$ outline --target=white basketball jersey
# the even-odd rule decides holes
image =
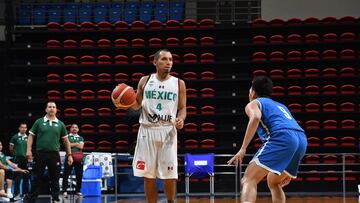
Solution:
[[[141,115],[139,119],[139,124],[146,126],[167,126],[174,125],[177,113],[178,106],[179,88],[179,79],[172,76],[168,79],[164,81],[159,81],[156,76],[156,74],[152,74],[148,77],[150,77],[145,85],[144,90],[142,104],[142,110]]]

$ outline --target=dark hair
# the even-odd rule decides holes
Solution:
[[[27,123],[23,122],[21,122],[19,126],[20,127],[22,125],[27,125]]]
[[[160,53],[163,52],[171,52],[167,49],[161,49],[157,51],[154,55],[154,61],[157,61],[160,57]]]
[[[45,107],[46,109],[49,103],[54,103],[55,105],[56,107],[56,105],[55,101],[50,100],[50,101],[47,102]]]
[[[273,85],[273,83],[271,79],[265,76],[258,76],[254,78],[252,82],[252,88],[256,93],[258,97],[270,97],[272,93]]]

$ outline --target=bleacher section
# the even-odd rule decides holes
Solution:
[[[29,124],[44,114],[43,107],[48,99],[56,101],[60,110],[58,117],[67,124],[78,123],[85,140],[85,151],[131,152],[136,142],[136,133],[138,129],[138,112],[115,110],[109,98],[112,89],[119,83],[124,82],[136,88],[140,77],[154,72],[155,68],[151,63],[156,49],[167,48],[173,53],[174,65],[171,74],[184,79],[186,83],[188,116],[183,130],[179,132],[179,153],[193,152],[235,153],[240,145],[247,123],[244,108],[248,101],[248,91],[252,77],[256,75],[269,75],[274,81],[274,98],[287,105],[298,121],[306,129],[309,144],[307,153],[312,153],[305,157],[298,179],[288,187],[288,191],[307,191],[310,185],[316,185],[319,191],[338,191],[343,178],[338,172],[343,170],[342,163],[346,163],[346,188],[353,191],[360,180],[358,175],[360,157],[350,154],[358,151],[360,121],[360,62],[360,20],[355,18],[293,19],[256,20],[253,24],[217,24],[212,19],[201,20],[183,19],[183,4],[133,3],[128,2],[124,4],[107,4],[102,7],[87,4],[42,6],[27,8],[19,17],[19,24],[47,24],[46,28],[18,28],[13,32],[14,40],[11,50],[11,63],[9,70],[11,97],[12,124],[9,128],[16,129],[19,122],[27,117]],[[261,145],[260,140],[255,137],[247,153],[254,153]],[[233,179],[215,177],[220,184],[233,184]],[[258,190],[267,192],[266,185],[262,184]],[[170,10],[173,16],[164,14]],[[350,153],[343,157],[338,153]],[[65,16],[57,18],[59,12]],[[321,153],[334,153],[325,155]]]

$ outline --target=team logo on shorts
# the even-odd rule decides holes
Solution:
[[[143,161],[137,161],[136,165],[136,169],[143,170],[145,169],[145,162]]]

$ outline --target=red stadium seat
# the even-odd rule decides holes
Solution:
[[[273,18],[275,19],[271,19],[268,24],[271,26],[281,26],[285,25],[285,21],[283,19],[277,18]]]
[[[356,58],[356,54],[354,50],[350,49],[344,49],[346,50],[342,50],[340,53],[340,58],[343,59],[354,59]]]
[[[112,129],[110,125],[108,124],[99,124],[97,127],[99,133],[111,133],[112,131]]]
[[[96,80],[94,75],[89,73],[84,73],[80,75],[80,81],[83,82],[95,82],[95,80]]]
[[[322,106],[323,113],[324,112],[336,112],[337,110],[337,104],[335,103],[324,103]]]
[[[203,63],[211,63],[215,61],[215,55],[212,53],[204,53],[202,54],[201,54],[200,58],[200,62]]]
[[[355,41],[356,39],[356,35],[352,32],[344,32],[346,33],[342,33],[340,36],[340,41],[346,42]]]
[[[183,21],[182,28],[187,29],[192,29],[197,28],[198,24],[197,24],[196,20],[192,19],[186,19]]]
[[[340,69],[339,73],[340,72],[339,76],[340,74],[340,77],[351,77],[356,75],[356,72],[354,68],[349,67],[345,67],[341,69]]]
[[[201,74],[201,79],[204,80],[211,80],[215,78],[215,74],[213,72],[209,71],[203,71],[205,72],[201,72],[200,76]]]
[[[204,46],[213,45],[214,45],[215,41],[213,37],[205,36],[207,37],[204,37],[200,38],[200,45]]]
[[[71,65],[78,64],[78,59],[74,56],[65,56],[63,60],[63,63],[67,65]]]
[[[252,59],[254,61],[265,61],[267,60],[267,56],[265,52],[255,52],[254,54],[253,52]]]
[[[159,38],[150,38],[149,41],[149,46],[151,47],[158,46],[162,46],[162,40]]]
[[[127,47],[128,45],[128,40],[121,38],[117,39],[115,41],[115,47]]]
[[[58,48],[62,47],[61,42],[57,40],[48,40],[46,43],[47,48]]]
[[[204,88],[200,90],[201,94],[201,97],[214,97],[215,95],[215,90],[212,88]]]
[[[91,22],[87,21],[86,22],[82,22],[80,25],[80,29],[83,30],[87,31],[91,31],[95,30],[95,24]]]
[[[189,149],[194,149],[199,147],[199,144],[197,140],[192,139],[188,139],[184,141],[184,148]]]
[[[101,107],[103,108],[99,108],[97,112],[98,114],[98,116],[111,116],[112,114],[112,110],[111,109],[106,107]]]
[[[204,148],[208,149],[211,148],[215,148],[216,143],[215,142],[213,139],[205,139],[201,141],[200,144],[200,148]]]
[[[186,80],[197,80],[198,78],[197,74],[194,72],[185,72],[183,75],[183,79]]]
[[[112,80],[112,76],[110,74],[106,73],[101,73],[97,75],[97,78],[98,82],[111,82]]]
[[[128,23],[124,21],[117,21],[116,23],[115,21],[114,27],[115,25],[115,30],[126,30],[130,27],[128,27]]]
[[[47,25],[47,29],[50,31],[59,31],[61,28],[60,24],[56,22],[49,22]]]
[[[188,123],[184,124],[184,131],[187,132],[193,132],[198,131],[198,125],[194,123]]]
[[[310,69],[306,69],[304,73],[305,77],[309,78],[312,77],[318,77],[320,76],[320,72],[319,69],[313,68],[308,68]]]
[[[110,23],[106,21],[102,21],[97,24],[98,30],[111,30],[112,28],[112,27],[111,23]]]
[[[354,120],[350,119],[344,119],[346,120],[342,120],[340,124],[340,127],[344,129],[352,129],[356,128],[356,122]]]
[[[84,90],[82,91],[81,91],[80,95],[81,99],[95,99],[96,94],[95,93],[94,91],[90,90]]]
[[[334,164],[338,162],[338,157],[335,155],[326,155],[322,157],[322,161],[323,163],[327,163],[331,164],[330,163]]]
[[[302,53],[299,51],[291,51],[287,53],[287,60],[296,61],[298,60],[302,60]]]
[[[354,85],[348,84],[344,84],[346,85],[342,85],[340,88],[340,94],[356,94],[356,87]]]
[[[134,132],[138,132],[140,125],[138,122],[137,124],[133,124],[131,127],[131,131]]]
[[[355,17],[351,16],[343,16],[345,17],[341,17],[339,20],[339,23],[344,24],[351,24],[356,22],[356,21]]]
[[[133,39],[131,41],[131,45],[134,47],[141,47],[145,46],[145,42],[144,39],[138,38]]]
[[[318,18],[314,17],[309,17],[303,20],[304,24],[309,25],[313,25],[321,23],[320,22],[320,20]]]
[[[324,122],[323,120],[322,127],[325,129],[336,129],[338,126],[338,124],[336,120],[325,120]]]
[[[187,88],[186,91],[187,97],[192,98],[197,97],[197,90],[193,88]]]
[[[95,64],[95,60],[93,56],[85,55],[86,56],[82,56],[80,59],[80,63],[86,65],[90,65]]]
[[[115,132],[129,132],[129,126],[126,124],[116,124],[115,127]]]
[[[103,89],[101,91],[100,89],[97,93],[97,98],[102,99],[111,99],[111,92],[109,90]]]
[[[47,77],[47,81],[48,83],[52,83],[61,82],[61,76],[57,74],[51,73],[53,74],[48,74]]]
[[[92,108],[83,108],[82,110],[81,108],[80,115],[83,116],[95,116],[95,110]]]
[[[187,37],[183,39],[183,45],[186,46],[196,46],[198,43],[197,39],[193,37]]]
[[[97,46],[100,47],[111,47],[112,46],[112,42],[108,39],[99,39],[97,42]]]
[[[304,163],[309,164],[319,164],[320,162],[320,157],[317,155],[306,155],[304,158]]]
[[[334,137],[325,137],[322,141],[322,145],[325,147],[337,147],[338,145],[338,140]]]
[[[110,56],[106,55],[100,55],[99,57],[98,55],[97,62],[99,64],[112,64],[112,58]]]
[[[319,35],[317,34],[312,33],[310,34],[305,35],[304,40],[306,43],[315,43],[319,42]]]
[[[288,87],[288,95],[301,95],[302,93],[302,87],[294,85],[295,86],[292,86]]]
[[[272,52],[271,52],[269,56],[269,60],[274,61],[283,61],[285,57],[285,54],[281,51],[274,51]]]
[[[322,94],[327,95],[332,95],[337,94],[337,87],[334,85],[327,85],[323,87],[322,90]]]
[[[143,21],[137,20],[135,22],[134,20],[131,24],[131,27],[129,27],[133,30],[142,30],[146,29],[146,25]]]
[[[47,93],[47,98],[50,100],[58,100],[62,98],[62,96],[60,92],[61,91],[53,90],[49,90]]]
[[[315,50],[308,50],[310,51],[306,51],[304,55],[305,60],[318,60],[320,59],[319,54],[319,52]]]
[[[280,69],[274,69],[270,71],[270,77],[273,78],[284,78],[284,71]]]
[[[327,77],[336,77],[337,75],[337,70],[334,68],[326,68],[322,70],[322,76]]]
[[[104,141],[106,140],[102,141],[101,141],[97,143],[97,151],[111,151],[112,149],[112,143],[108,141]]]
[[[61,59],[57,56],[51,56],[47,57],[47,64],[50,65],[56,65],[61,64]]]
[[[337,21],[336,17],[330,16],[326,17],[324,17],[321,21],[322,24],[335,24]]]
[[[201,109],[201,114],[206,114],[204,115],[209,114],[215,114],[215,108],[212,106],[203,106]]]
[[[117,55],[114,57],[115,63],[116,64],[128,64],[129,62],[129,58],[125,55]]]
[[[302,112],[302,105],[298,103],[292,103],[288,105],[288,107],[291,113],[292,112],[297,112],[295,113],[299,112]]]
[[[287,72],[287,77],[292,78],[298,78],[302,76],[302,71],[299,69],[289,69]]]
[[[78,25],[76,23],[72,22],[65,22],[63,26],[63,29],[66,31],[74,31],[78,29]]]
[[[340,106],[340,111],[345,112],[354,112],[355,110],[355,104],[351,102],[343,102],[345,103],[341,103]]]
[[[186,63],[196,63],[198,61],[197,57],[198,56],[192,53],[188,53],[184,55],[183,58],[183,62]]]
[[[346,136],[347,137],[342,137],[340,140],[340,146],[345,147],[355,147],[356,145],[356,139],[354,137]]]
[[[200,128],[202,132],[203,131],[215,131],[215,130],[216,127],[214,123],[206,122],[204,123],[202,123]]]
[[[215,27],[215,21],[211,19],[202,19],[201,21],[200,19],[199,26],[201,28],[211,28]]]
[[[179,46],[180,44],[180,40],[178,38],[172,37],[170,37],[166,39],[166,46]]]
[[[287,20],[287,25],[294,26],[298,26],[303,24],[302,20],[299,18],[291,18]]]
[[[114,80],[114,81],[119,82],[124,82],[129,80],[129,78],[128,74],[124,73],[117,73],[116,75],[115,73]]]
[[[188,106],[186,107],[187,113],[188,114],[194,115],[197,114],[197,108],[194,106]]]
[[[266,76],[267,74],[268,73],[264,70],[254,70],[252,74],[253,74],[253,77],[260,76]]]
[[[121,151],[125,151],[129,150],[129,145],[128,141],[122,140],[118,140],[117,142],[116,140],[115,146],[115,150]]]
[[[318,95],[320,91],[319,87],[316,85],[309,85],[305,87],[305,95]]]
[[[69,82],[77,82],[78,80],[78,76],[74,74],[70,73],[66,74],[63,76],[63,78],[64,82],[68,83]]]
[[[134,81],[139,81],[144,75],[145,74],[138,72],[140,73],[134,73],[131,75],[131,79]]]
[[[157,20],[151,20],[149,23],[149,29],[155,30],[160,29],[164,28],[163,27],[163,23],[161,21]]]
[[[267,43],[267,38],[265,36],[261,35],[257,35],[256,37],[255,35],[252,39],[252,42],[255,44],[262,44]]]
[[[266,20],[260,19],[255,19],[254,21],[253,19],[252,26],[256,27],[260,27],[268,25],[268,22]]]
[[[77,41],[68,39],[69,40],[64,40],[63,43],[64,48],[74,48],[78,47],[78,42]]]
[[[309,120],[305,122],[305,128],[308,129],[319,129],[320,127],[320,122],[316,120]]]
[[[89,39],[84,39],[80,41],[80,47],[88,48],[92,48],[95,47],[95,42],[93,40]]]
[[[64,92],[64,99],[77,99],[78,97],[78,93],[74,90],[67,90],[65,91]]]
[[[280,96],[284,95],[284,87],[278,86],[274,86],[273,89],[272,95],[275,96]]]
[[[94,133],[95,131],[95,127],[91,124],[84,124],[80,126],[80,132],[85,133]]]
[[[308,137],[307,139],[308,143],[308,146],[311,147],[319,147],[320,145],[320,139],[317,137]]]
[[[309,103],[305,105],[305,111],[308,112],[319,112],[320,110],[320,105],[316,103]]]
[[[83,151],[91,152],[95,151],[95,146],[96,146],[94,142],[90,141],[84,141],[84,144]]]
[[[166,20],[165,27],[168,29],[178,29],[180,28],[180,24],[179,21],[175,20],[168,20],[167,22]]]
[[[298,34],[291,34],[287,36],[287,42],[292,43],[298,43],[302,42],[302,36]]]
[[[143,55],[137,54],[138,55],[133,55],[132,58],[132,63],[135,64],[145,64],[145,57]]]
[[[323,41],[326,42],[336,42],[337,40],[337,36],[338,38],[337,34],[333,33],[327,33],[323,35]]]
[[[68,116],[69,117],[74,116],[78,116],[79,114],[78,110],[74,108],[66,108],[64,111],[64,116]]]
[[[269,38],[269,42],[272,43],[283,43],[285,40],[283,36],[281,35],[273,35]]]

